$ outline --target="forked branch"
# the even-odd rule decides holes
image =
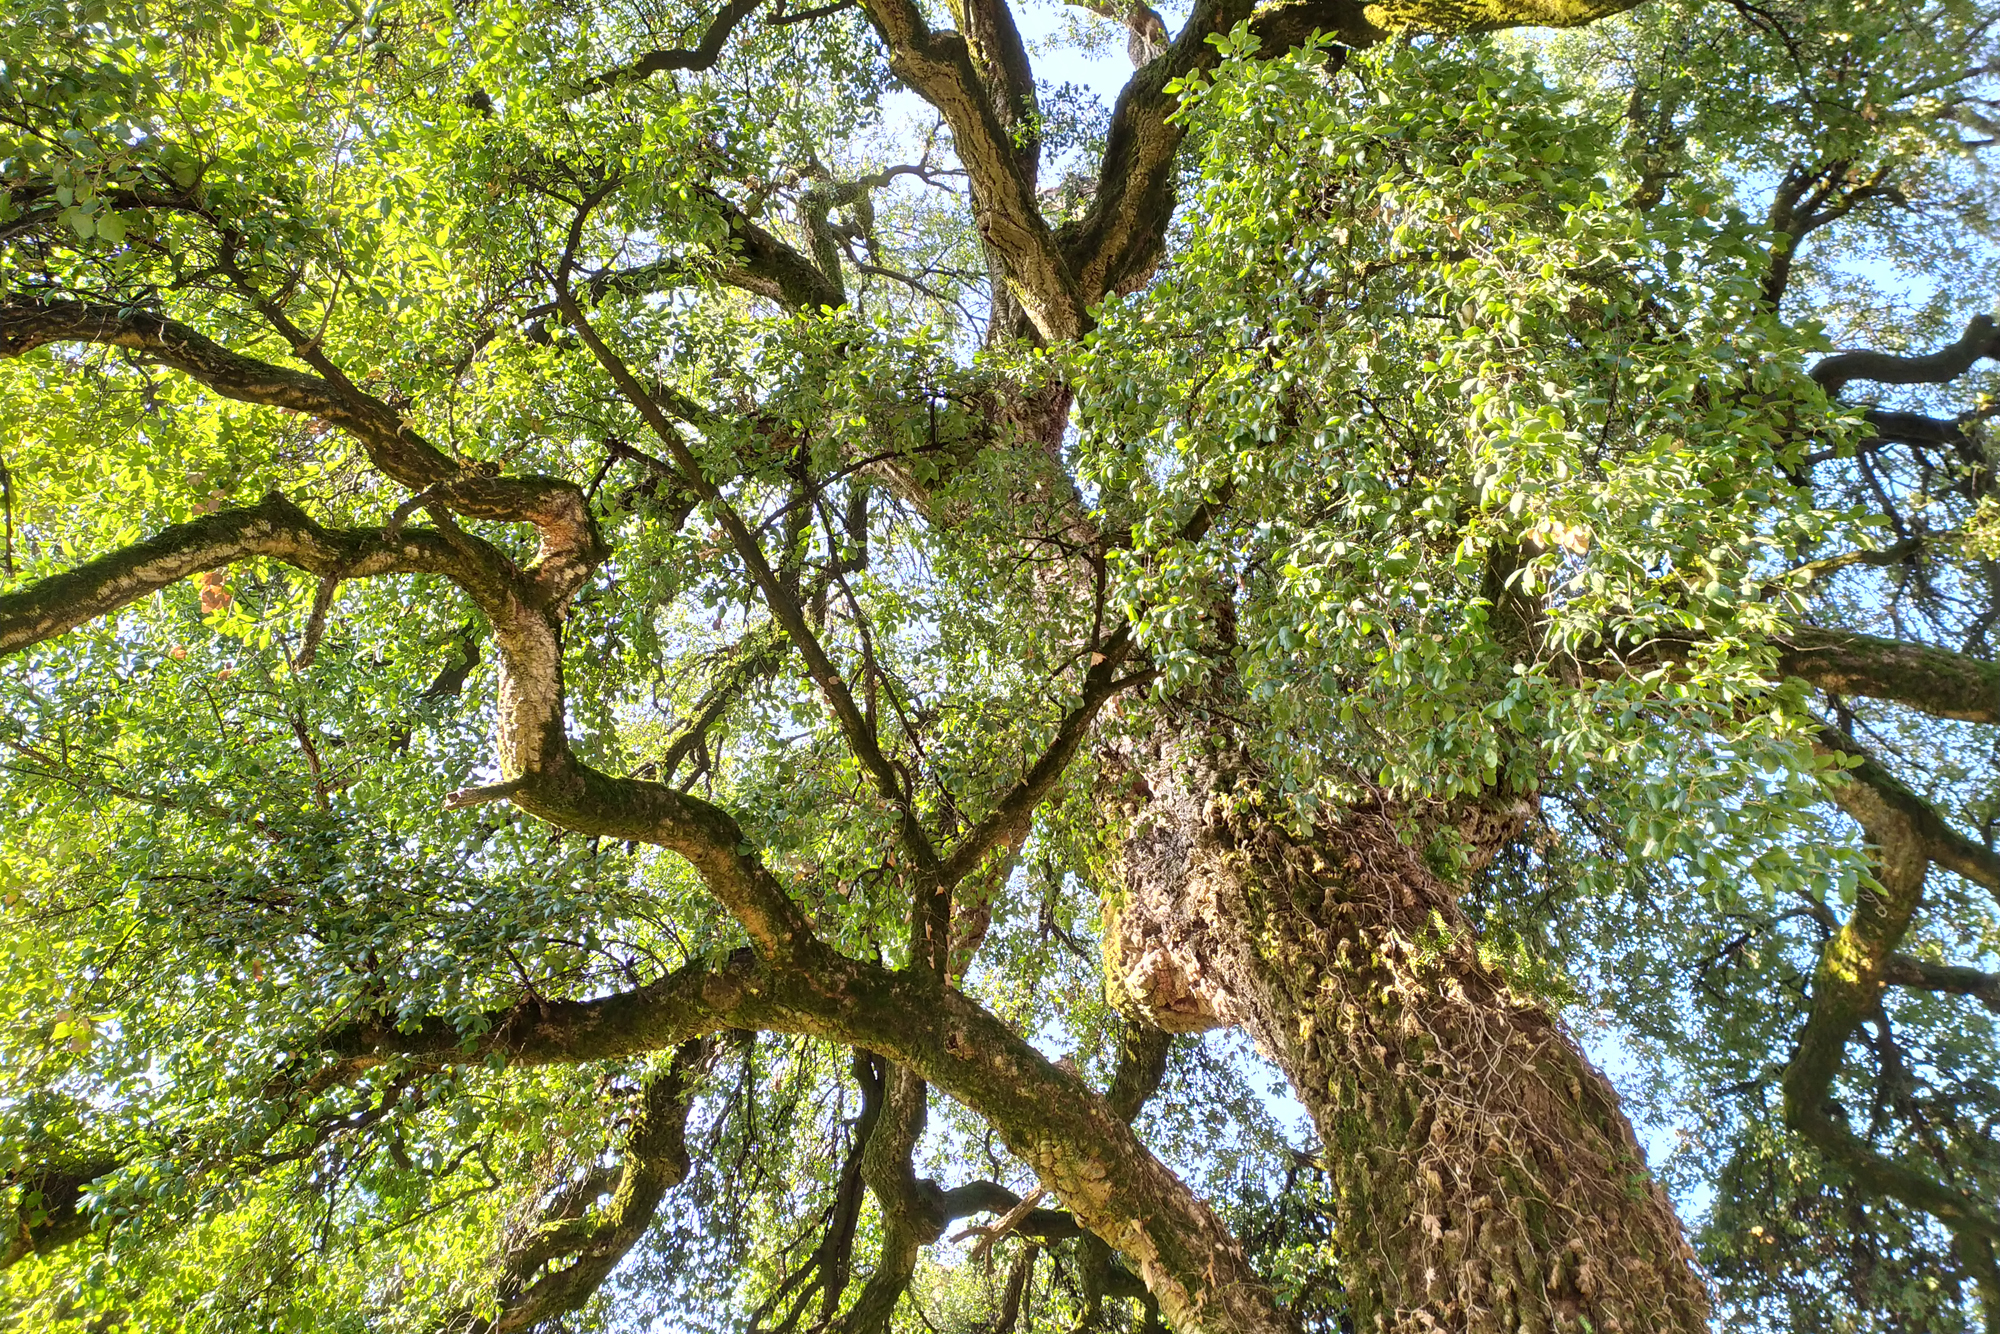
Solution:
[[[307,414],[352,436],[378,471],[413,490],[428,493],[456,513],[471,518],[534,524],[542,533],[538,569],[544,582],[559,596],[572,592],[607,553],[579,487],[547,477],[501,477],[483,469],[466,467],[419,435],[381,400],[350,386],[232,352],[187,326],[148,311],[15,294],[0,300],[0,358],[18,357],[50,343],[90,343],[121,347],[182,372],[228,399]]]
[[[627,64],[599,75],[578,86],[574,95],[580,98],[621,86],[643,81],[659,73],[678,71],[698,72],[714,68],[733,29],[758,8],[764,0],[730,0],[709,23],[697,45],[692,48],[654,49],[639,56]]]
[[[1813,983],[1810,1011],[1781,1082],[1785,1120],[1791,1127],[1870,1190],[1930,1214],[1952,1232],[1974,1268],[1988,1306],[2000,1301],[2000,1277],[1992,1263],[1994,1245],[2000,1241],[2000,1218],[1992,1204],[1910,1162],[1880,1153],[1856,1132],[1831,1096],[1851,1033],[1878,1010],[1882,987],[1921,970],[1895,953],[1916,917],[1941,820],[1865,756],[1849,780],[1835,784],[1829,794],[1862,828],[1875,849],[1874,883],[1860,888],[1852,914],[1823,948]],[[1829,735],[1829,747],[1855,754],[1853,745]]]
[[[666,1192],[686,1178],[690,1165],[684,1132],[697,1080],[710,1049],[709,1041],[697,1039],[680,1044],[666,1068],[649,1076],[641,1091],[639,1112],[626,1136],[623,1157],[615,1176],[601,1181],[607,1198],[599,1208],[591,1198],[531,1225],[502,1258],[503,1280],[499,1310],[491,1316],[474,1316],[446,1325],[453,1334],[523,1334],[582,1308],[646,1231]],[[594,1173],[587,1183],[593,1194],[600,1180]]]
[[[490,593],[515,576],[505,556],[478,540],[425,528],[405,529],[392,540],[377,530],[341,530],[322,527],[276,491],[254,506],[228,509],[171,527],[151,537],[0,597],[0,654],[18,651],[116,611],[182,579],[253,557],[269,557],[321,576],[355,579],[394,573],[446,574],[462,585]]]
[[[979,233],[1003,261],[1025,311],[1043,338],[1053,342],[1073,340],[1085,331],[1087,301],[1039,208],[1032,182],[1001,113],[1014,100],[982,81],[966,36],[950,30],[933,32],[916,0],[865,0],[864,8],[887,45],[891,70],[940,112],[950,126],[956,151],[970,178]]]

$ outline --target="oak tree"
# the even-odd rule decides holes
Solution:
[[[2000,975],[1996,472],[1991,153],[2000,140],[2000,14],[1976,1],[1194,0],[1186,7],[848,0],[145,3],[8,0],[0,8],[0,645],[7,1320],[34,1329],[1343,1330],[2000,1330]],[[1050,74],[1108,46],[1131,68],[1113,102]],[[1279,1076],[1303,1121],[1255,1086]]]

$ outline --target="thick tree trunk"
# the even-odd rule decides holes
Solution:
[[[1190,745],[1162,748],[1139,762],[1145,779],[1122,854],[1122,889],[1107,907],[1107,972],[1130,1001],[1165,1027],[1187,1030],[1241,1023],[1284,1070],[1322,1135],[1336,1200],[1333,1232],[1360,1331],[1624,1331],[1633,1334],[1707,1329],[1707,1300],[1671,1206],[1651,1177],[1614,1092],[1551,1017],[1482,958],[1451,887],[1406,847],[1381,811],[1350,811],[1297,835],[1258,803],[1255,782]]]

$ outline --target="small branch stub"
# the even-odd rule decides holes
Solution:
[[[1045,1188],[1038,1187],[1031,1191],[995,1223],[989,1227],[968,1229],[953,1240],[958,1240],[971,1235],[980,1236],[969,1254],[975,1260],[984,1258],[996,1243],[1016,1227],[1038,1204],[1046,1193]]]
[[[444,798],[443,807],[447,810],[463,810],[508,799],[523,789],[529,781],[525,775],[509,781],[494,785],[464,788],[452,791]]]

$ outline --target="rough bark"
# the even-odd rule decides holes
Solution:
[[[1106,1100],[1112,1111],[1128,1124],[1134,1120],[1163,1080],[1173,1039],[1169,1033],[1146,1022],[1126,1020],[1121,1033],[1119,1059]],[[1131,1298],[1142,1302],[1146,1332],[1159,1329],[1159,1305],[1138,1279],[1118,1262],[1110,1247],[1095,1235],[1085,1233],[1079,1246],[1079,1275],[1083,1308],[1080,1326],[1088,1331],[1106,1327],[1102,1305],[1106,1298]]]
[[[1015,295],[1038,332],[1051,342],[1076,338],[1086,330],[1086,299],[1059,250],[1053,232],[1040,210],[1030,176],[1001,116],[1009,101],[982,81],[968,37],[952,30],[933,31],[915,0],[866,0],[863,6],[887,48],[891,70],[944,116],[971,184],[975,221],[983,241],[1002,258]]]
[[[1980,723],[2000,723],[2000,665],[1915,641],[1885,638],[1846,631],[1799,626],[1784,637],[1778,659],[1779,669],[1834,694],[1860,696],[1898,702],[1933,716]]]
[[[1122,851],[1123,886],[1107,907],[1107,970],[1136,1008],[1177,1029],[1241,1023],[1284,1070],[1320,1132],[1336,1194],[1333,1230],[1358,1329],[1389,1331],[1691,1331],[1707,1329],[1707,1298],[1670,1205],[1650,1176],[1612,1088],[1552,1018],[1483,958],[1451,887],[1406,847],[1382,812],[1353,809],[1295,837],[1259,805],[1254,777],[1190,744],[1161,746],[1142,762],[1152,799],[1140,809]]]

